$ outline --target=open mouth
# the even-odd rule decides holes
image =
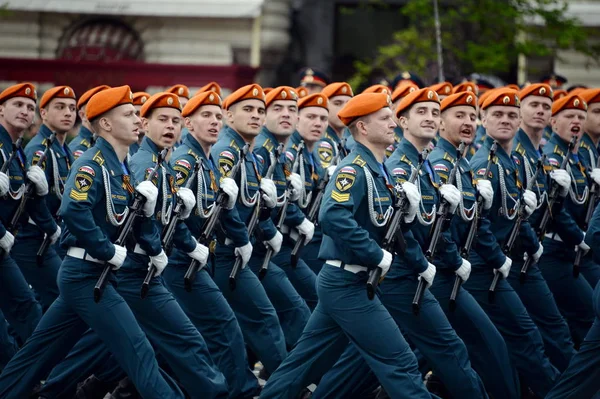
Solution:
[[[163,138],[170,139],[171,139],[171,140],[175,138],[175,137],[174,133],[165,133],[164,135],[163,133]]]
[[[208,131],[209,133],[215,135],[213,134],[217,134],[220,132],[216,129],[209,129]]]
[[[571,128],[571,132],[576,134],[580,132],[581,130],[582,129],[578,126],[574,126]]]

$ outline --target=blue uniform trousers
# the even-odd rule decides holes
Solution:
[[[356,274],[325,264],[317,279],[317,291],[319,302],[296,346],[280,367],[271,376],[262,393],[260,398],[294,398],[305,386],[317,380],[327,372],[347,347],[349,338],[352,345],[363,358],[392,398],[431,398],[430,394],[426,391],[417,368],[416,358],[402,336],[398,327],[378,297],[369,300],[365,292],[367,275],[364,271]]]
[[[518,295],[538,329],[543,339],[545,351],[553,365],[562,373],[566,368],[575,352],[568,325],[558,309],[554,297],[547,284],[537,264],[531,265],[527,272],[527,276],[523,284],[519,280],[523,261],[519,259],[514,259],[508,279],[509,283]]]
[[[236,289],[232,291],[229,286],[229,276],[235,261],[235,257],[231,248],[217,246],[215,256],[214,281],[233,310],[243,334],[245,342],[257,356],[264,366],[267,372],[271,373],[276,370],[287,355],[285,338],[274,308],[257,276],[247,266],[240,271],[237,277]]]
[[[243,336],[239,325],[234,313],[221,292],[210,276],[206,268],[197,273],[191,292],[187,292],[184,287],[184,276],[189,265],[170,261],[168,266],[162,274],[166,285],[174,295],[181,307],[204,338],[210,353],[217,366],[223,373],[228,382],[230,397],[235,398],[251,398],[259,394],[260,388],[257,379],[249,368]]]
[[[67,256],[62,264],[58,277],[60,295],[47,311],[33,334],[22,349],[17,353],[5,368],[0,378],[0,397],[20,399],[28,396],[32,388],[41,378],[45,378],[53,367],[63,359],[89,326],[96,332],[130,378],[143,398],[183,398],[183,394],[175,382],[158,367],[154,352],[144,333],[139,326],[131,310],[112,284],[114,276],[106,286],[100,303],[93,302],[93,288],[101,269],[101,265]]]
[[[598,393],[600,390],[600,285],[596,285],[593,295],[595,316],[595,320],[579,350],[573,357],[566,371],[564,372],[555,386],[546,397],[546,399],[574,399],[598,397]]]
[[[500,279],[496,289],[495,300],[493,304],[489,302],[488,291],[493,278],[493,272],[488,269],[475,268],[471,273],[469,280],[464,284],[464,288],[474,297],[492,321],[505,340],[513,364],[522,378],[524,383],[528,385],[536,395],[543,397],[551,389],[559,375],[558,371],[550,362],[545,352],[542,337],[517,294],[506,280]]]
[[[546,238],[543,243],[545,250],[539,262],[542,274],[554,296],[557,306],[567,322],[570,329],[573,342],[576,348],[581,344],[594,320],[592,301],[593,289],[585,277],[580,276],[577,278],[573,277],[574,250],[566,249],[564,243]]]
[[[18,350],[18,346],[16,342],[13,337],[9,334],[8,329],[8,325],[5,319],[4,315],[0,310],[0,372],[8,362],[14,355]]]
[[[600,267],[593,259],[591,252],[587,252],[589,253],[585,255],[582,258],[580,266],[580,273],[588,282],[593,289],[596,287],[597,283],[600,279]],[[600,250],[599,248],[595,250]]]
[[[268,297],[275,309],[282,329],[285,337],[285,341],[288,348],[293,347],[299,338],[310,316],[311,312],[303,298],[299,295],[283,270],[272,260],[269,265],[268,271],[261,282]],[[247,265],[257,276],[264,260],[264,255],[257,253],[254,253]]]
[[[292,248],[284,243],[279,253],[273,257],[273,263],[274,263],[285,272],[289,280],[297,292],[305,301],[310,310],[314,310],[318,301],[316,290],[316,274],[306,263],[302,258],[299,258],[296,267],[292,269],[291,262],[291,254]]]
[[[472,369],[465,346],[451,326],[437,301],[430,292],[426,291],[421,304],[421,311],[417,317],[413,314],[411,305],[417,285],[416,277],[402,277],[391,279],[385,279],[381,284],[381,301],[388,310],[402,331],[418,350],[437,376],[441,379],[454,397],[467,398],[487,398],[483,384],[476,372]],[[360,355],[354,346],[350,345],[332,370],[326,374],[319,385],[318,397],[324,397],[336,396],[342,398],[347,390],[353,390],[351,384],[341,385],[336,382],[345,376],[360,375],[361,366],[357,366]],[[510,363],[504,367],[510,368]],[[496,341],[503,344],[501,339]],[[366,292],[361,293],[366,297]]]
[[[318,275],[324,265],[324,261],[318,258],[318,254],[320,249],[321,243],[321,239],[317,240],[314,240],[309,243],[301,250],[300,255],[301,258],[314,273],[316,275]]]

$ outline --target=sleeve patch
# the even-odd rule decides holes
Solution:
[[[333,190],[331,194],[331,198],[337,202],[345,202],[349,201],[350,197],[350,194],[348,193],[343,194]]]
[[[219,157],[224,157],[229,159],[233,161],[235,160],[235,158],[233,154],[229,151],[222,151],[219,155]]]
[[[327,164],[331,162],[333,158],[333,150],[329,144],[329,143],[324,142],[318,147],[317,151],[319,158],[323,163]]]
[[[349,173],[355,175],[356,175],[356,170],[352,167],[348,166],[341,168],[339,172],[342,173]]]
[[[549,157],[548,162],[551,166],[559,167],[561,166],[560,162],[556,159],[554,158],[550,158]]]
[[[448,167],[443,164],[437,164],[433,167],[435,171],[442,172],[447,172],[449,171]]]
[[[402,168],[396,168],[392,170],[392,174],[395,176],[406,176],[407,174],[407,172]]]
[[[189,170],[191,170],[192,166],[191,165],[187,160],[183,159],[180,159],[175,162],[175,165],[180,165],[185,168]]]
[[[78,172],[81,172],[86,173],[92,176],[95,176],[95,172],[93,168],[88,166],[83,166],[78,169]]]
[[[80,193],[75,190],[76,189],[71,189],[70,194],[70,198],[76,201],[86,201],[88,198],[88,193]]]
[[[295,158],[294,154],[292,152],[288,151],[286,151],[286,156],[289,160],[293,162]]]
[[[345,173],[341,171],[337,175],[335,183],[335,188],[341,192],[349,190],[354,184],[356,176],[355,171],[354,174],[350,173]]]
[[[79,173],[75,176],[75,188],[79,191],[83,193],[88,191],[91,187],[93,181],[92,177],[87,174]]]
[[[486,169],[484,168],[480,168],[476,173],[476,175],[480,177],[484,177]],[[487,177],[491,179],[493,176],[493,174],[491,170],[490,170]]]
[[[520,165],[520,161],[519,157],[515,156],[513,156],[513,158],[514,162],[518,165]]]
[[[75,158],[79,158],[84,152],[81,150],[75,150],[73,153],[73,154]]]
[[[227,158],[221,157],[219,160],[219,171],[221,176],[224,177],[229,177],[233,168],[233,160],[231,160]]]
[[[189,170],[179,165],[176,165],[172,168],[174,169],[176,173],[175,177],[177,184],[178,185],[182,185],[185,180],[186,180],[189,173]]]

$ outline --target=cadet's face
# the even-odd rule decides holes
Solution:
[[[586,119],[587,114],[586,111],[575,109],[568,109],[560,112],[551,119],[553,131],[557,133],[563,140],[570,141],[573,136],[581,137]]]
[[[139,130],[141,127],[141,120],[136,114],[134,106],[131,104],[123,104],[110,111],[105,117],[107,120],[109,134],[121,144],[129,146],[138,140]],[[101,120],[101,126],[105,127]]]
[[[596,137],[600,135],[600,103],[593,103],[588,106],[587,117],[585,124],[585,131],[591,135],[596,136]]]
[[[522,100],[521,105],[522,124],[531,129],[544,129],[549,123],[551,115],[552,101],[550,98],[539,96],[529,96]]]
[[[328,123],[333,127],[341,131],[345,126],[338,117],[338,113],[345,105],[351,98],[350,96],[335,96],[330,98],[329,103],[329,118]]]
[[[265,121],[265,103],[256,99],[251,99],[249,100],[244,100],[231,106],[228,111],[229,112],[228,117],[231,127],[239,133],[245,136],[254,137],[258,135]]]
[[[314,143],[322,138],[327,127],[328,117],[328,110],[321,107],[307,107],[300,110],[299,117],[298,130],[303,139],[308,143]]]
[[[32,125],[35,114],[35,104],[34,100],[24,97],[16,97],[5,101],[4,103],[0,105],[0,120],[5,127],[9,130],[14,130],[20,133],[22,131]]]
[[[503,106],[492,106],[487,109],[482,123],[486,130],[486,134],[502,143],[513,139],[518,129],[521,120],[520,115],[519,108],[515,107],[501,105]]]
[[[431,140],[436,137],[440,123],[440,106],[437,102],[433,102],[428,102],[417,103],[410,108],[408,118],[400,117],[401,127],[411,135],[417,138]]]
[[[296,101],[288,100],[278,100],[270,104],[266,113],[266,120],[265,125],[269,131],[278,136],[288,137],[295,131],[298,121],[298,110]]]
[[[454,145],[458,147],[461,141],[468,145],[472,143],[475,135],[476,125],[476,110],[472,107],[463,105],[450,108],[442,113],[441,117],[443,122],[440,131],[440,135],[449,141]]]
[[[140,113],[142,106],[143,105],[134,105],[135,111],[135,113],[139,118],[144,119],[140,117]],[[144,127],[145,126],[140,126],[139,133],[139,137],[140,139],[145,135],[146,131]]]
[[[359,121],[358,123],[364,123],[368,134],[367,137],[368,142],[380,148],[385,148],[394,143],[394,129],[397,125],[393,119],[393,113],[389,107],[385,107],[376,112],[371,114],[363,121]]]
[[[150,118],[144,120],[144,123],[147,136],[160,148],[169,148],[173,146],[180,134],[182,126],[181,112],[176,109],[168,107],[160,107],[152,110]]]
[[[40,112],[44,124],[53,131],[59,133],[66,132],[73,128],[76,118],[76,103],[75,99],[67,98],[55,98],[48,103],[45,108],[41,109]]]
[[[194,138],[200,142],[211,145],[216,143],[220,131],[223,125],[223,116],[221,107],[214,105],[204,105],[199,108],[190,116],[185,118],[186,126]]]

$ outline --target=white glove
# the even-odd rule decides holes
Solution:
[[[282,234],[278,231],[277,231],[274,237],[267,241],[263,242],[265,245],[269,245],[273,250],[273,255],[275,255],[280,251],[282,244],[283,238]]]
[[[51,246],[52,245],[55,244],[58,239],[59,239],[61,234],[61,230],[60,226],[57,226],[57,228],[53,234],[49,237]]]
[[[424,272],[418,274],[420,275],[419,279],[424,279],[427,283],[427,288],[431,287],[432,284],[435,277],[436,272],[436,268],[434,264],[428,263],[428,267],[427,268]]]
[[[158,255],[154,256],[150,256],[150,258],[151,264],[155,266],[156,270],[154,274],[154,277],[159,276],[163,271],[166,267],[168,263],[168,258],[163,249],[161,251]],[[148,270],[151,269],[149,265]]]
[[[10,186],[10,181],[9,176],[2,172],[0,172],[0,197],[5,195],[9,192]]]
[[[462,259],[462,264],[455,272],[456,275],[460,277],[463,282],[463,283],[467,281],[470,275],[471,269],[471,264],[468,260]]]
[[[525,190],[523,197],[523,201],[525,202],[525,216],[527,217],[531,216],[536,209],[537,205],[537,198],[534,192],[530,190]]]
[[[476,186],[478,192],[481,196],[483,200],[483,207],[485,210],[489,210],[493,203],[493,198],[494,194],[491,182],[487,180],[482,179],[477,181]]]
[[[583,251],[583,255],[585,255],[590,249],[589,245],[585,242],[585,233],[584,231],[584,236],[582,241],[579,245],[578,243],[578,248]]]
[[[327,173],[330,179],[332,177],[337,167],[336,165],[332,165],[327,168]]]
[[[453,185],[449,184],[442,184],[439,190],[442,198],[445,199],[450,207],[450,214],[454,214],[462,196],[460,191]]]
[[[209,252],[209,248],[202,244],[198,243],[197,244],[195,248],[192,252],[187,253],[188,256],[196,260],[201,264],[203,265],[207,263],[208,261]]]
[[[507,278],[510,272],[510,271],[512,264],[512,259],[508,257],[506,257],[506,259],[504,263],[499,269],[493,269],[494,275],[498,273],[498,272],[502,274],[503,278]]]
[[[32,165],[27,173],[27,178],[34,184],[36,193],[39,196],[43,196],[48,194],[48,183],[46,179],[46,176],[43,170],[37,165]]]
[[[247,243],[247,244],[241,247],[237,247],[234,249],[234,253],[236,256],[240,256],[242,259],[242,268],[245,268],[247,264],[251,257],[253,248],[251,244],[252,243]]]
[[[594,181],[595,183],[600,185],[600,168],[594,168],[591,173],[591,177]]]
[[[381,268],[382,272],[381,277],[384,277],[387,273],[388,272],[392,262],[393,258],[392,259],[392,254],[387,251],[382,249],[383,255],[383,257],[377,267]]]
[[[550,178],[560,186],[559,195],[565,198],[569,191],[571,183],[571,177],[567,171],[562,169],[557,169],[550,172]]]
[[[294,202],[298,200],[301,196],[303,183],[300,175],[296,173],[292,173],[287,179],[290,183],[291,190],[291,194],[290,201]]]
[[[145,217],[151,217],[154,213],[158,195],[158,190],[156,186],[152,182],[148,181],[144,181],[137,185],[138,186],[134,189],[146,199],[142,208]]]
[[[296,227],[300,234],[305,235],[304,245],[308,244],[312,239],[314,235],[315,228],[314,224],[307,219],[305,218],[302,222],[301,224]]]
[[[534,262],[537,263],[541,257],[544,251],[544,247],[543,247],[542,243],[539,243],[539,246],[537,251],[532,255],[533,257]]]
[[[14,236],[9,232],[7,230],[0,240],[0,248],[1,248],[6,252],[4,253],[9,253],[11,250],[14,243]]]
[[[418,210],[421,198],[420,194],[416,185],[407,181],[402,184],[402,188],[404,192],[409,203],[408,211],[403,220],[407,223],[411,223],[414,219]]]
[[[234,208],[238,197],[239,189],[235,181],[231,178],[226,178],[222,179],[220,187],[227,196],[228,197],[227,202],[225,205],[225,209],[230,210]]]
[[[127,255],[127,250],[125,247],[118,245],[114,245],[115,251],[115,253],[113,257],[107,262],[114,266],[112,266],[112,270],[117,270],[121,267],[125,260]]]
[[[191,189],[184,187],[180,187],[176,194],[182,201],[183,209],[181,213],[181,219],[184,220],[188,218],[196,204],[196,199],[194,194]]]
[[[260,189],[262,192],[262,198],[265,202],[266,206],[271,209],[275,207],[277,202],[277,191],[274,182],[270,179],[262,178],[260,182]]]

